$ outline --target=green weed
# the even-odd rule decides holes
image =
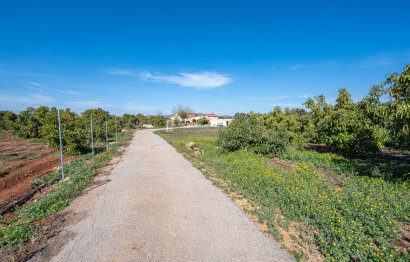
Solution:
[[[181,152],[187,152],[185,144],[193,140],[205,153],[200,159],[207,167],[216,169],[215,176],[228,181],[232,191],[242,193],[251,203],[260,208],[256,214],[260,219],[268,221],[269,225],[275,224],[274,218],[278,211],[289,221],[300,222],[318,232],[315,237],[321,252],[327,260],[349,261],[353,260],[370,261],[408,261],[410,255],[400,253],[397,247],[390,244],[401,235],[400,226],[404,223],[410,223],[410,194],[408,182],[401,182],[385,180],[380,177],[362,176],[353,169],[349,168],[350,162],[339,157],[315,152],[320,155],[309,153],[293,153],[285,157],[296,161],[294,170],[286,171],[267,165],[265,157],[246,150],[241,150],[225,154],[221,153],[216,144],[216,138],[212,136],[184,135],[178,135],[178,130],[172,133],[158,132]],[[336,185],[322,173],[318,172],[317,166],[333,172],[339,171],[348,178],[341,183]]]

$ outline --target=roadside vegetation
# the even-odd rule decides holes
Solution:
[[[57,108],[41,106],[37,108],[29,108],[17,114],[9,111],[0,111],[0,127],[2,138],[1,160],[0,179],[2,187],[6,190],[2,196],[1,210],[4,217],[0,217],[0,256],[17,247],[31,237],[40,234],[39,229],[44,218],[65,208],[75,197],[79,196],[88,185],[90,181],[97,173],[99,168],[107,164],[112,157],[119,154],[118,149],[126,145],[131,138],[136,126],[137,116],[129,114],[117,117],[100,108],[87,110],[80,114],[76,114],[69,109],[61,110],[62,137],[65,160],[69,160],[64,166],[66,180],[61,180],[61,174],[57,167],[61,164],[56,153],[59,149],[58,125],[57,120]],[[91,140],[90,119],[91,113],[93,118],[93,132],[95,151],[95,157],[93,161],[91,153]],[[106,143],[118,139],[118,143]]]
[[[322,95],[308,100],[304,104],[308,110],[275,108],[272,112],[264,114],[237,114],[230,125],[223,129],[189,129],[157,132],[187,157],[215,183],[240,200],[244,208],[256,218],[264,230],[268,231],[300,260],[321,261],[410,261],[410,158],[408,151],[410,147],[410,65],[402,73],[390,75],[382,84],[372,87],[367,96],[359,102],[354,102],[346,89],[340,89],[335,105],[328,104]],[[205,153],[197,155],[185,145],[192,142]]]
[[[108,148],[104,146],[97,148],[97,153],[93,161],[90,153],[79,156],[65,165],[65,174],[67,179],[60,181],[61,173],[56,171],[44,176],[37,178],[33,182],[37,187],[46,184],[52,187],[45,196],[36,201],[27,204],[15,211],[12,217],[7,219],[0,217],[0,246],[6,247],[19,244],[36,234],[36,229],[38,226],[38,221],[53,213],[55,213],[67,207],[71,201],[82,193],[92,178],[96,175],[99,168],[105,165],[115,156],[119,154],[118,148],[126,145],[130,140],[133,133],[133,129],[128,129],[118,134],[118,143],[111,144]]]

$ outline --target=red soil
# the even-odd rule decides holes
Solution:
[[[0,131],[0,204],[8,200],[16,198],[32,189],[33,187],[31,183],[33,179],[47,174],[58,168],[60,164],[59,158],[54,155],[54,150],[49,148],[45,143],[33,143],[23,139],[18,138],[8,131]],[[64,159],[67,161],[73,158],[70,157]]]

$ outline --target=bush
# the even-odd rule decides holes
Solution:
[[[10,130],[13,128],[13,124],[17,117],[13,112],[9,111],[0,111],[0,130],[2,129],[6,130]]]
[[[209,119],[206,118],[206,117],[202,117],[198,119],[197,122],[198,125],[208,125],[209,123]]]
[[[248,150],[265,155],[278,155],[285,151],[289,143],[289,137],[284,129],[271,130],[269,131],[259,122],[257,116],[254,114],[236,114],[234,119],[227,128],[219,130],[218,143],[220,145],[222,152],[226,153],[242,149]]]
[[[272,131],[267,131],[262,135],[261,140],[260,146],[256,148],[255,152],[258,153],[265,155],[279,155],[286,151],[290,143],[289,142],[289,136],[287,131],[283,128]]]

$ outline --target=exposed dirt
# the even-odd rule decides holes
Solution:
[[[401,237],[393,242],[392,245],[393,246],[398,248],[400,252],[405,253],[406,253],[410,252],[410,225],[406,225],[406,224],[402,226],[402,233]]]
[[[274,157],[272,158],[267,159],[267,163],[268,165],[276,167],[282,170],[286,170],[287,171],[291,170],[295,168],[295,164],[288,160],[279,159],[279,158]]]
[[[32,180],[36,178],[47,174],[57,169],[60,165],[60,161],[58,157],[54,156],[54,150],[49,148],[45,143],[32,143],[27,140],[18,138],[9,131],[0,131],[0,203],[16,198],[32,189]],[[65,162],[70,160],[74,157],[65,157]]]
[[[41,256],[37,257],[35,261],[49,261],[49,258],[57,254],[66,241],[73,238],[74,234],[71,232],[63,230],[65,227],[76,223],[86,216],[86,213],[77,213],[70,211],[66,212],[62,212],[50,215],[35,225],[36,231],[36,235],[30,238],[30,240],[20,245],[9,247],[0,248],[0,261],[28,261],[35,255],[41,253]]]
[[[34,225],[36,228],[36,235],[30,238],[30,240],[18,246],[1,248],[0,251],[0,261],[21,261],[27,261],[34,258],[34,261],[48,261],[57,254],[66,242],[76,236],[73,232],[65,230],[66,227],[77,223],[87,216],[87,211],[75,212],[70,208],[64,209],[64,211],[50,215],[41,220],[37,221]],[[108,178],[112,170],[122,159],[121,154],[125,151],[125,147],[119,147],[117,154],[108,164],[98,169],[98,173],[85,191],[91,190],[110,181]],[[46,194],[47,189],[39,193],[32,199],[29,201],[33,201],[42,197]],[[88,211],[89,207],[83,209]]]

